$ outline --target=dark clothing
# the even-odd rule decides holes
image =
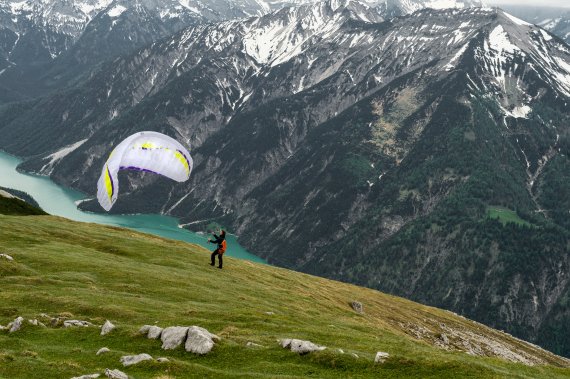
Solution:
[[[215,243],[218,245],[217,249],[212,252],[211,257],[211,265],[214,266],[215,264],[215,258],[217,254],[219,262],[218,268],[222,268],[223,261],[222,257],[225,249],[224,248],[223,243],[225,239],[225,233],[220,236],[213,234],[213,235],[215,239],[214,240],[210,240],[210,242]]]
[[[217,248],[211,255],[211,265],[214,266],[215,264],[215,258],[217,254],[219,262],[218,268],[222,268],[223,262],[222,256],[224,255],[219,253],[219,252]]]
[[[224,240],[225,240],[225,236],[218,236],[215,234],[213,234],[214,238],[215,238],[214,240],[210,240],[210,242],[218,244],[218,248],[219,248],[223,247],[221,245]]]

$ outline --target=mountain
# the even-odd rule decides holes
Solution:
[[[570,44],[570,9],[568,8],[529,6],[525,6],[506,4],[500,4],[501,7],[511,14],[526,21],[540,26],[549,31]]]
[[[213,220],[229,227],[249,250],[278,265],[375,288],[456,311],[538,343],[560,354],[570,355],[569,335],[570,259],[568,254],[570,194],[569,144],[570,51],[567,45],[547,32],[499,10],[486,8],[424,10],[387,20],[375,6],[353,2],[332,1],[279,10],[260,17],[194,26],[102,66],[88,81],[53,96],[4,107],[0,115],[0,147],[29,159],[21,168],[50,176],[56,181],[92,194],[102,166],[111,148],[132,133],[143,130],[163,131],[190,146],[196,167],[188,183],[176,184],[150,174],[125,174],[121,180],[121,195],[114,212],[157,212],[176,216],[195,229]],[[89,210],[100,210],[94,201],[81,204]]]
[[[254,0],[245,0],[238,2],[226,0],[213,1],[163,0],[0,0],[0,86],[3,90],[0,96],[0,103],[34,98],[74,83],[103,62],[131,52],[177,31],[189,25],[257,15],[269,11],[268,4]]]
[[[222,271],[207,265],[210,252],[196,245],[160,238],[126,229],[72,221],[52,216],[0,216],[0,247],[13,261],[0,256],[0,324],[5,325],[19,316],[44,323],[47,327],[35,326],[24,320],[21,330],[11,333],[0,329],[0,376],[8,378],[70,378],[116,368],[135,378],[179,377],[183,378],[226,377],[273,378],[277,377],[360,378],[460,377],[479,378],[499,377],[566,378],[570,373],[570,361],[506,334],[446,311],[429,307],[372,290],[231,257],[231,248]],[[198,325],[222,337],[209,354],[199,356],[186,352],[183,347],[162,351],[160,341],[143,337],[138,331],[145,323],[162,327],[177,325]],[[300,355],[282,348],[277,341],[286,337],[307,340],[328,347],[323,351]],[[167,357],[167,362],[149,361],[126,367],[120,363],[121,356],[144,353],[154,358]],[[94,326],[65,328],[57,326],[70,319],[90,321]],[[103,337],[98,326],[109,319],[117,328]],[[373,363],[378,350],[390,355],[384,363]],[[350,306],[355,300],[361,303],[363,313],[358,313]],[[104,345],[111,351],[104,354],[94,354]]]

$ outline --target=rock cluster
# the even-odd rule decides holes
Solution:
[[[197,354],[203,355],[209,353],[212,349],[216,341],[221,340],[218,336],[201,327],[195,326],[186,327],[178,326],[167,327],[163,329],[157,326],[145,325],[138,331],[142,334],[145,334],[150,339],[156,339],[160,338],[162,342],[162,349],[169,350],[175,349],[184,344],[185,350]]]
[[[12,261],[14,260],[13,257],[9,256],[11,255],[3,254],[4,253],[0,254],[0,258],[6,259],[7,260]]]

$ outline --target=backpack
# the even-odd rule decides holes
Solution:
[[[226,251],[227,245],[226,240],[224,239],[219,246],[219,250],[222,254],[223,253]]]

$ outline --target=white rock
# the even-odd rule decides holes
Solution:
[[[149,330],[152,326],[150,325],[144,325],[139,329],[139,333],[142,334],[147,335],[147,334]]]
[[[246,347],[259,348],[263,347],[265,346],[249,341],[246,343]]]
[[[64,322],[64,327],[72,327],[76,326],[81,327],[88,327],[94,324],[91,323],[86,321],[78,320],[67,320],[65,321]]]
[[[11,255],[4,254],[0,254],[0,258],[3,258],[7,260],[12,261],[14,260],[13,257],[9,256]]]
[[[137,364],[143,361],[149,360],[153,360],[152,356],[149,355],[149,354],[143,353],[142,354],[126,356],[122,356],[119,361],[126,367],[136,364]]]
[[[389,353],[379,351],[378,353],[377,351],[374,361],[376,363],[384,363],[390,355],[389,354]]]
[[[316,351],[321,351],[327,348],[326,347],[317,345],[309,341],[300,340],[296,339],[285,339],[281,341],[281,345],[283,348],[287,348],[296,353],[305,354]]]
[[[341,354],[344,354],[345,353],[344,350],[339,348],[338,350],[337,348],[337,352]]]
[[[189,327],[184,327],[176,326],[174,327],[168,327],[164,329],[161,334],[162,348],[166,350],[174,349],[181,345],[185,341]]]
[[[28,323],[35,326],[38,326],[38,320],[36,319],[32,319],[34,320],[28,320]]]
[[[104,348],[99,349],[96,354],[97,355],[99,355],[110,352],[110,349],[106,347],[102,347]]]
[[[269,311],[264,313],[267,315],[275,315],[275,313],[271,311]]]
[[[209,353],[212,349],[214,345],[213,339],[219,339],[219,337],[211,333],[205,329],[197,326],[193,326],[188,328],[187,341],[186,339],[185,347],[186,351],[202,355]]]
[[[12,322],[8,324],[9,332],[12,333],[17,331],[21,329],[22,324],[24,320],[24,318],[20,316],[19,316]]]
[[[0,331],[3,330],[7,329],[7,327],[0,325]]]
[[[351,354],[354,358],[358,359],[360,357],[355,353],[351,353]]]
[[[100,374],[98,373],[94,374],[84,375],[77,377],[70,378],[73,379],[92,379],[99,378],[100,376]]]
[[[159,339],[161,336],[163,329],[157,326],[151,326],[148,331],[147,338],[152,339]]]
[[[170,362],[170,360],[168,358],[164,357],[160,357],[156,359],[157,361],[158,362],[163,363]]]
[[[121,371],[117,369],[112,370],[108,369],[106,369],[105,372],[105,374],[108,378],[113,379],[129,379],[128,375]]]
[[[115,325],[114,325],[108,320],[106,320],[106,321],[102,327],[101,328],[101,335],[105,335],[115,329]]]

